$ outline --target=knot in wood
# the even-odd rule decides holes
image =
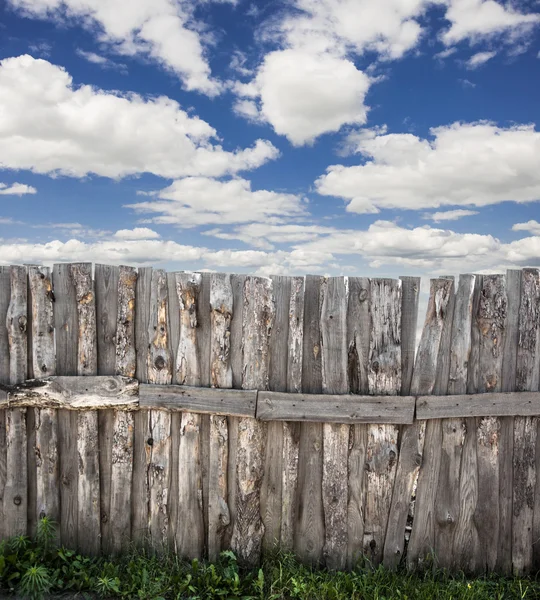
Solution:
[[[452,524],[454,521],[454,519],[450,513],[448,513],[446,518],[446,522],[449,524]]]
[[[64,475],[62,478],[62,484],[66,486],[69,486],[70,484],[70,480],[68,476]]]
[[[14,504],[17,506],[21,505],[22,499],[20,495],[16,495],[13,499]]]
[[[41,370],[42,372],[46,372],[47,371],[47,367],[45,364],[41,366]]]
[[[45,279],[45,275],[44,274],[40,272],[39,275],[42,280]]]
[[[378,361],[373,361],[372,365],[372,369],[376,374],[379,372],[380,366]]]
[[[361,289],[358,295],[359,301],[362,302],[366,301],[366,300],[368,296],[368,291],[366,288],[362,288],[364,289]]]
[[[147,443],[149,446],[153,446],[154,441],[153,438],[149,438],[147,439]]]
[[[156,369],[161,370],[165,367],[165,360],[162,356],[158,356],[155,360],[154,364],[156,368]]]
[[[22,315],[18,317],[18,326],[21,333],[25,333],[26,332],[27,322],[27,317]]]
[[[369,544],[370,548],[374,553],[375,550],[377,545],[375,540],[373,539],[372,539]]]
[[[105,513],[103,513],[101,519],[102,523],[107,523],[108,521],[108,515]]]

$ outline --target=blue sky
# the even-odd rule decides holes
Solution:
[[[504,3],[491,0],[301,0],[284,2],[147,0],[6,0],[0,6],[0,264],[91,260],[95,262],[258,273],[262,275],[311,273],[378,276],[496,271],[539,263],[540,245],[540,1],[533,0]]]

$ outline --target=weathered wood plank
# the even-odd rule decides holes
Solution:
[[[147,375],[149,383],[162,384],[170,384],[172,379],[172,372],[171,355],[168,346],[168,298],[166,273],[162,270],[153,270],[151,284],[150,311],[148,331]]]
[[[533,555],[533,539],[534,493],[536,482],[535,448],[538,419],[530,417],[516,417],[514,427],[514,452],[513,457],[514,481],[512,539],[512,555],[513,571],[517,574],[527,573],[532,569]],[[519,315],[519,332],[516,369],[516,391],[538,391],[540,362],[537,357],[540,352],[540,270],[527,268],[522,270],[521,301]]]
[[[224,537],[225,529],[230,522],[230,513],[227,501],[228,491],[228,425],[226,416],[210,415],[210,424],[209,471],[208,475],[209,487],[208,514],[208,559],[214,562],[224,548]],[[211,347],[210,366],[212,387],[221,388],[232,388],[232,375],[230,346],[231,324],[233,312],[233,294],[230,274],[213,274],[211,280],[210,298],[211,318]]]
[[[271,420],[353,424],[357,423],[384,424],[412,424],[414,419],[415,396],[408,396],[395,398],[391,397],[375,396],[315,394],[295,394],[272,392],[259,392],[257,403],[257,418],[264,421],[273,421]]]
[[[299,424],[284,422],[283,426],[282,473],[282,495],[280,545],[283,551],[292,551],[294,546],[294,538],[296,514],[296,497],[298,482],[298,469],[300,428]],[[301,277],[291,277],[288,322],[288,348],[287,371],[287,383],[286,390],[290,393],[299,393],[302,388],[302,357],[304,314],[304,297],[305,279]]]
[[[300,429],[296,522],[294,542],[294,553],[305,563],[316,565],[322,563],[322,554],[325,538],[322,492],[322,464],[323,458],[322,423],[302,423]],[[307,275],[305,281],[304,308],[304,332],[302,356],[302,392],[307,393],[322,393],[322,380],[320,342],[320,293],[322,278],[318,276]]]
[[[4,520],[3,532],[6,537],[10,537],[27,534],[27,487],[28,483],[27,472],[27,443],[26,420],[26,409],[15,408],[6,410],[5,418],[6,468],[6,478],[3,496],[3,512]],[[13,369],[10,375],[14,375]]]
[[[4,539],[5,535],[5,525],[6,523],[4,515],[4,494],[7,475],[7,466],[6,462],[7,458],[6,454],[7,450],[6,445],[6,417],[7,411],[4,409],[0,409],[0,539]],[[7,374],[9,377],[9,365],[7,365]],[[0,363],[0,369],[3,367]]]
[[[209,414],[232,415],[238,416],[255,417],[257,392],[253,390],[229,390],[225,391],[211,388],[199,388],[187,386],[166,385],[155,385],[139,384],[139,400],[141,408],[166,409],[172,411],[186,411]]]
[[[204,527],[202,501],[201,443],[201,416],[188,411],[182,413],[179,446],[178,475],[178,519],[176,527],[176,536],[177,550],[181,555],[191,559],[202,557],[204,542]],[[197,273],[176,273],[177,294],[180,312],[180,334],[176,366],[176,379],[182,384],[197,386],[201,383],[197,338],[197,307],[201,283],[201,275]]]
[[[371,279],[370,284],[370,350],[368,360],[368,387],[371,394],[397,395],[401,389],[401,322],[402,284],[401,280],[383,279]],[[398,428],[388,424],[384,418],[379,424],[368,426],[365,474],[366,500],[364,518],[364,532],[363,543],[364,553],[375,567],[383,560],[384,545],[398,457]]]
[[[10,387],[4,404],[14,407],[38,407],[76,409],[121,408],[127,410],[135,410],[138,405],[138,381],[130,378],[118,376],[91,376],[77,377],[53,376],[38,380],[30,380],[26,383]]]
[[[400,277],[402,284],[401,332],[401,352],[402,360],[401,389],[401,395],[405,396],[409,394],[413,374],[416,345],[416,338],[420,285],[420,277]]]
[[[7,324],[7,316],[11,293],[10,267],[4,266],[0,266],[0,384],[9,384],[10,360]]]
[[[263,549],[268,552],[279,545],[281,533],[282,493],[283,453],[283,423],[274,422],[267,425],[266,456],[261,492],[261,509],[264,526]],[[269,390],[285,391],[287,387],[288,341],[290,294],[291,290],[291,278],[283,276],[272,276],[273,301],[275,308],[275,321],[270,333],[269,350]]]
[[[91,263],[73,263],[71,267],[72,280],[75,287],[77,304],[78,326],[77,367],[77,375],[95,375],[97,372],[97,346],[96,323],[96,311],[94,287],[92,276],[92,267]]]
[[[77,432],[77,411],[58,410],[58,443],[60,466],[60,539],[62,544],[69,548],[77,549],[77,498],[78,481]],[[78,334],[77,304],[75,288],[72,281],[71,264],[55,264],[53,268],[53,285],[55,296],[53,307],[54,315],[57,368],[57,374],[63,376],[77,376],[77,356]]]
[[[438,564],[445,569],[453,567],[454,539],[460,524],[464,525],[466,521],[460,521],[460,476],[461,460],[465,438],[465,421],[459,418],[442,420],[442,439],[440,465],[435,500],[435,526],[434,551]],[[473,316],[473,299],[476,279],[474,275],[462,275],[459,279],[458,288],[456,293],[450,344],[448,350],[450,355],[448,391],[465,394],[467,381],[467,369],[471,346],[471,328]],[[468,543],[469,531],[460,530],[459,537],[462,542]],[[475,476],[471,473],[463,473],[467,480]],[[467,528],[475,526],[471,523],[467,522]],[[449,396],[434,396],[434,398],[446,398]]]
[[[383,563],[390,568],[395,568],[401,560],[404,548],[407,519],[414,486],[422,459],[424,439],[424,429],[421,422],[416,422],[412,425],[403,428],[387,532],[393,531],[385,542]],[[448,304],[453,293],[453,286],[451,280],[432,280],[426,318],[416,357],[411,384],[410,394],[431,394],[435,385],[437,360]]]
[[[116,370],[116,346],[119,296],[119,268],[116,266],[96,264],[95,269],[96,320],[97,324],[97,371],[99,375],[114,375]]]
[[[499,538],[497,562],[497,571],[507,575],[512,573],[512,528],[513,496],[513,462],[514,440],[514,418],[508,417],[500,419],[499,440],[499,466],[500,470],[499,481]],[[519,330],[519,311],[521,295],[521,270],[508,270],[506,275],[507,299],[507,312],[506,327],[503,350],[501,381],[501,392],[515,391],[517,354]],[[538,540],[540,536],[540,523],[536,529],[533,521],[533,540]],[[533,563],[535,550],[540,549],[540,545],[536,544],[533,548]],[[535,503],[540,499],[540,495],[535,494]],[[534,513],[538,514],[535,507]]]
[[[32,342],[31,353],[34,377],[39,378],[54,375],[56,371],[56,360],[54,344],[54,326],[53,303],[54,297],[50,269],[45,267],[29,267],[28,272],[32,317]]]
[[[8,333],[8,341],[10,361],[10,383],[15,384],[20,383],[26,379],[27,375],[27,275],[25,267],[17,266],[12,266],[10,270],[11,292],[10,299],[6,319],[6,325]]]
[[[265,424],[249,418],[242,418],[238,427],[237,456],[237,481],[236,516],[233,527],[231,545],[241,561],[249,565],[254,565],[259,563],[264,528],[260,511],[260,487],[264,471],[266,430]],[[272,283],[270,279],[250,276],[246,278],[244,289],[243,333],[244,345],[242,388],[247,389],[266,389],[268,385],[269,333],[273,325],[275,313],[272,298]]]
[[[347,320],[348,363],[349,391],[354,394],[369,394],[368,373],[370,334],[370,283],[368,278],[349,277],[349,290]],[[348,469],[349,475],[349,493],[347,521],[348,525],[348,557],[347,562],[348,568],[354,568],[359,560],[363,558],[364,518],[366,488],[365,483],[365,472],[367,445],[367,434],[368,428],[366,424],[355,424],[350,429]],[[354,402],[357,398],[352,397],[350,402]]]
[[[150,449],[147,442],[151,438],[150,429],[150,410],[139,410],[134,415],[134,448],[131,502],[132,520],[132,539],[139,548],[148,540],[148,507],[149,503],[148,472],[149,467],[148,460]],[[149,328],[152,268],[138,268],[135,301],[136,308],[135,315],[136,376],[140,383],[148,383],[148,371],[147,366],[149,342],[148,332]]]
[[[115,347],[115,367],[114,374],[130,377],[135,377],[136,371],[135,318],[135,311],[136,307],[135,300],[137,277],[137,273],[134,268],[126,266],[119,266],[118,293],[117,314]]]

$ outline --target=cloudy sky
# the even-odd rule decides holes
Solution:
[[[1,0],[0,5],[0,264],[90,260],[105,263],[161,266],[171,269],[209,269],[236,272],[386,276],[484,272],[540,264],[540,0],[303,0]]]

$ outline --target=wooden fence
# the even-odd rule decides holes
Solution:
[[[319,276],[262,278],[242,275],[179,273],[101,265],[81,264],[0,267],[0,459],[0,537],[35,532],[37,519],[46,514],[59,523],[60,542],[88,553],[118,553],[132,541],[155,549],[172,548],[183,556],[215,558],[222,549],[232,548],[246,564],[258,562],[261,552],[276,546],[293,551],[305,562],[347,569],[363,557],[394,569],[403,559],[411,569],[432,560],[437,566],[474,571],[526,572],[540,568],[540,477],[536,478],[536,465],[540,465],[540,439],[536,443],[540,402],[540,270],[510,271],[505,275],[466,275],[432,280],[425,324],[415,358],[419,279],[324,278]]]

